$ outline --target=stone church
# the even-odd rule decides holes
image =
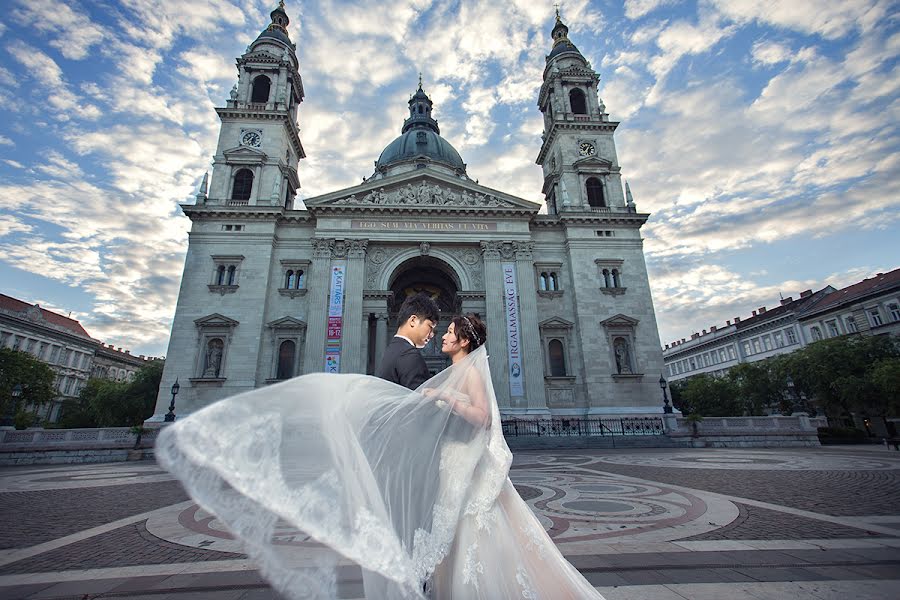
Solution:
[[[535,161],[542,166],[545,207],[470,180],[463,158],[441,135],[433,105],[421,84],[410,99],[399,137],[384,146],[371,176],[358,185],[298,201],[303,151],[297,113],[305,94],[283,2],[271,14],[271,23],[237,60],[238,79],[224,107],[216,109],[222,124],[211,176],[202,183],[195,204],[181,205],[192,226],[157,408],[151,422],[162,421],[170,403],[172,383],[179,381],[176,412],[180,417],[222,398],[309,372],[372,373],[396,326],[396,312],[406,296],[423,290],[437,300],[443,315],[434,340],[422,351],[434,373],[449,365],[440,352],[440,336],[454,313],[473,312],[485,318],[493,382],[502,413],[509,417],[644,415],[663,412],[658,381],[664,367],[639,230],[649,215],[637,212],[627,185],[623,188],[613,136],[618,123],[610,121],[597,90],[599,76],[568,37],[568,29],[557,15],[537,103],[544,116],[544,131]]]

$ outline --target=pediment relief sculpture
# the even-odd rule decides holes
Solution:
[[[458,191],[422,181],[417,185],[409,183],[405,186],[389,190],[382,188],[375,189],[362,196],[353,195],[333,201],[334,205],[409,205],[432,206],[485,207],[505,207],[512,208],[516,205],[492,195],[474,192],[464,189]]]

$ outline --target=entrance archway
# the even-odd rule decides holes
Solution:
[[[449,366],[449,359],[441,353],[441,337],[449,325],[451,316],[459,313],[460,305],[458,294],[460,283],[457,275],[452,267],[443,261],[431,256],[418,256],[409,259],[400,264],[391,275],[389,288],[393,294],[388,306],[389,310],[388,331],[392,336],[398,326],[398,312],[404,300],[409,296],[422,292],[426,293],[436,301],[440,310],[440,319],[435,331],[435,335],[422,351],[430,371],[435,374]]]

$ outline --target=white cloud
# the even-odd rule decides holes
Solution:
[[[24,169],[27,167],[21,163],[17,161],[10,159],[4,159],[3,162],[8,165],[18,169]]]
[[[710,4],[728,18],[742,24],[752,21],[768,24],[809,34],[818,34],[828,39],[837,39],[864,25],[868,27],[872,22],[885,15],[890,2],[871,0],[793,0],[789,2],[774,2],[767,0],[710,0]]]
[[[12,139],[9,138],[3,135],[0,135],[0,145],[11,146],[15,146],[15,144]]]
[[[56,179],[65,180],[82,177],[83,173],[81,169],[77,164],[66,159],[63,155],[56,151],[51,151],[48,155],[46,164],[36,166],[37,170]]]
[[[675,4],[681,0],[625,0],[624,5],[625,16],[629,19],[638,19],[663,6],[668,5]]]
[[[768,66],[792,60],[792,52],[790,48],[783,44],[775,42],[765,41],[759,41],[753,45],[751,52],[752,59],[755,63]]]
[[[56,0],[43,0],[37,3],[26,0],[19,0],[19,4],[12,12],[13,18],[20,24],[54,36],[48,43],[59,51],[65,58],[75,60],[85,59],[92,47],[102,42],[108,34],[101,26],[91,21],[90,17],[81,11],[75,3]]]
[[[0,238],[1,238],[12,233],[27,233],[32,231],[33,227],[29,224],[25,223],[11,215],[0,214]]]

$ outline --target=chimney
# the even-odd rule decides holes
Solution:
[[[139,355],[139,357],[141,360],[145,360],[145,355]]]
[[[706,335],[707,334],[707,330],[705,329],[702,330],[702,335]]]
[[[790,296],[786,298],[783,298],[781,301],[781,305],[783,306],[792,302],[793,300],[794,299]]]
[[[121,347],[117,347],[116,349],[119,353],[120,351],[121,353],[122,349]]]
[[[691,334],[691,338],[692,340],[696,339],[700,337],[700,334],[695,332]]]
[[[800,297],[801,298],[806,298],[812,295],[812,293],[811,289],[807,289],[807,290],[801,292]]]
[[[714,333],[717,331],[717,327],[716,325],[712,325],[711,327],[710,325],[710,333]]]
[[[752,312],[752,316],[755,317],[757,316],[757,311],[755,310],[753,311]]]
[[[765,313],[767,309],[765,308],[767,307],[763,306],[758,309],[759,314],[761,315]]]
[[[681,340],[681,343],[685,343],[686,341],[685,337],[684,339],[683,337]]]
[[[740,317],[734,317],[734,323],[736,324],[740,322]]]
[[[664,349],[667,350],[669,349],[669,344],[666,344]]]
[[[726,326],[730,326],[731,324],[731,320],[727,320],[726,322]]]
[[[125,350],[125,354],[128,355],[130,355],[130,350]]]

